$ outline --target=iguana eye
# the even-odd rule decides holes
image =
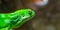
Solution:
[[[22,14],[22,18],[23,17],[26,15]]]
[[[26,16],[24,15],[26,14],[21,14],[22,17]]]
[[[33,12],[30,11],[28,11],[31,16],[31,14]]]

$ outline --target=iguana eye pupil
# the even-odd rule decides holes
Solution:
[[[30,16],[31,15],[31,11],[29,11]]]
[[[24,17],[24,16],[25,15],[21,16]]]
[[[24,14],[22,14],[22,17],[24,17]]]

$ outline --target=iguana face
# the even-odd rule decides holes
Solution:
[[[23,10],[18,10],[12,13],[4,14],[1,13],[0,16],[0,29],[3,30],[3,28],[16,28],[22,25],[28,21],[29,21],[29,19],[33,17],[35,14],[35,12],[33,10],[29,9],[21,9]]]
[[[17,23],[13,26],[13,28],[16,28],[22,26],[23,24],[30,20],[31,18],[34,17],[35,13],[33,10],[30,9],[26,9],[25,10],[23,9],[23,10],[20,10],[20,12],[18,11],[17,12],[19,12],[20,15],[19,16],[21,17],[16,20],[19,20]],[[19,19],[20,19],[20,20]]]

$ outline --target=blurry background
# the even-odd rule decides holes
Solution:
[[[48,4],[46,6],[42,7],[38,6],[34,6],[34,1],[39,1],[37,0],[0,0],[0,12],[6,13],[10,13],[11,12],[16,11],[16,9],[29,8],[33,9],[36,13],[35,17],[33,18],[21,27],[19,28],[13,30],[60,30],[60,0],[49,0]]]

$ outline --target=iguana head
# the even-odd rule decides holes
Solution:
[[[18,19],[20,19],[16,24],[15,26],[14,24],[14,28],[20,27],[21,26],[28,21],[33,17],[34,17],[35,13],[33,10],[29,9],[22,9],[21,11],[20,9],[20,13],[18,9],[17,13],[18,11],[20,15],[19,14],[20,18]]]
[[[14,27],[12,28],[16,27],[15,28],[22,25],[35,15],[35,12],[33,10],[29,9],[20,9],[22,10],[18,10],[12,13],[4,14],[0,13],[0,29],[7,28],[11,28]]]

